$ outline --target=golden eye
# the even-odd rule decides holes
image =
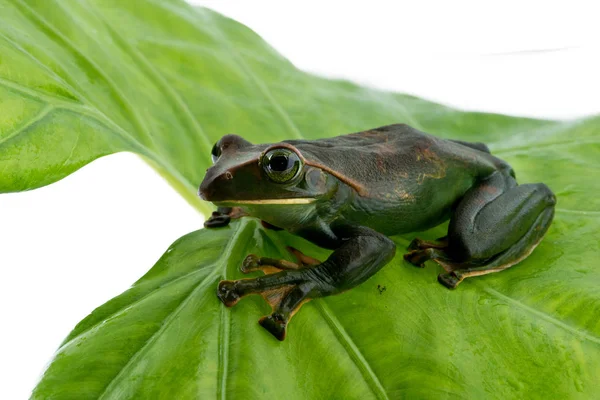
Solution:
[[[262,158],[261,163],[268,177],[273,181],[277,183],[284,183],[289,182],[296,178],[301,170],[302,162],[299,157],[295,152],[285,148],[269,150]]]

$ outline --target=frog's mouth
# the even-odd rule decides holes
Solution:
[[[219,205],[282,205],[305,204],[309,204],[315,201],[317,198],[289,198],[285,199],[271,199],[249,200],[224,200],[213,202],[214,204]]]

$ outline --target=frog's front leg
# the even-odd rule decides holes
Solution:
[[[482,275],[503,270],[519,262],[529,255],[539,243],[549,227],[554,214],[555,196],[545,184],[526,184],[518,186],[513,176],[507,171],[498,171],[465,194],[459,203],[450,221],[446,245],[442,246],[420,248],[407,253],[404,257],[407,261],[420,266],[427,260],[433,260],[442,266],[448,272],[438,275],[438,281],[448,288],[454,288],[466,277]]]
[[[228,225],[232,219],[236,219],[246,215],[239,207],[218,207],[217,211],[213,212],[211,216],[204,222],[204,228],[213,228],[222,227]]]
[[[277,259],[266,257],[262,257],[252,254],[248,255],[244,260],[240,269],[244,274],[260,270],[267,274],[275,273],[284,270],[296,270],[312,266],[315,266],[321,263],[319,260],[308,256],[296,249],[288,246],[287,249],[297,260],[297,264],[284,259]]]
[[[374,274],[393,258],[395,251],[395,244],[385,236],[368,228],[358,227],[344,230],[344,235],[340,239],[340,244],[327,260],[313,267],[294,270],[285,270],[280,272],[251,279],[244,279],[233,281],[221,281],[218,286],[217,296],[228,307],[235,305],[241,297],[254,293],[262,294],[271,304],[270,298],[278,300],[271,315],[261,318],[259,323],[279,340],[285,339],[287,325],[292,317],[305,302],[311,299],[337,294],[361,284]]]

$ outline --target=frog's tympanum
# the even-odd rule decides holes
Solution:
[[[441,284],[452,290],[467,277],[487,274],[508,268],[526,258],[539,243],[552,221],[556,199],[548,187],[542,183],[518,185],[512,168],[504,161],[492,155],[485,144],[441,139],[404,125],[390,125],[367,131],[319,140],[289,140],[278,143],[254,145],[237,135],[226,135],[217,142],[212,151],[214,165],[208,169],[199,191],[200,197],[220,207],[204,225],[211,227],[227,225],[231,218],[247,215],[259,218],[265,227],[286,230],[334,252],[322,263],[293,250],[299,263],[249,255],[242,264],[242,272],[262,269],[272,273],[252,279],[224,280],[218,284],[217,295],[226,306],[231,307],[243,296],[254,293],[261,294],[273,307],[273,313],[258,322],[279,340],[284,340],[289,319],[308,300],[340,293],[366,281],[393,258],[396,245],[386,236],[429,229],[449,219],[448,235],[435,241],[413,240],[404,256],[409,263],[422,267],[427,259],[438,263],[445,271],[437,277]]]

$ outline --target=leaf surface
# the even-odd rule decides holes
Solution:
[[[235,132],[254,142],[272,142],[292,138],[319,138],[402,122],[442,137],[483,142],[515,168],[520,182],[545,182],[558,196],[557,216],[547,236],[528,259],[508,271],[465,281],[456,291],[448,291],[436,282],[438,268],[430,264],[425,270],[409,267],[400,256],[362,286],[340,295],[310,302],[293,319],[286,342],[278,343],[255,322],[269,310],[260,297],[249,297],[230,310],[218,303],[214,292],[218,280],[241,278],[238,266],[247,253],[286,257],[282,250],[289,243],[322,260],[328,253],[288,234],[265,231],[251,218],[218,230],[193,232],[174,243],[153,268],[129,290],[96,310],[78,325],[61,346],[36,389],[33,398],[263,398],[276,394],[282,398],[587,398],[600,391],[600,285],[599,250],[600,206],[599,117],[561,122],[458,111],[414,97],[360,87],[344,81],[327,80],[299,71],[246,27],[210,11],[190,7],[179,1],[57,0],[0,0],[0,192],[28,190],[54,182],[99,157],[124,150],[140,154],[200,210],[211,209],[194,196],[209,162],[210,147],[222,134]],[[395,238],[400,254],[414,235]],[[444,225],[424,234],[430,238],[443,235]],[[376,285],[387,287],[381,294]]]

